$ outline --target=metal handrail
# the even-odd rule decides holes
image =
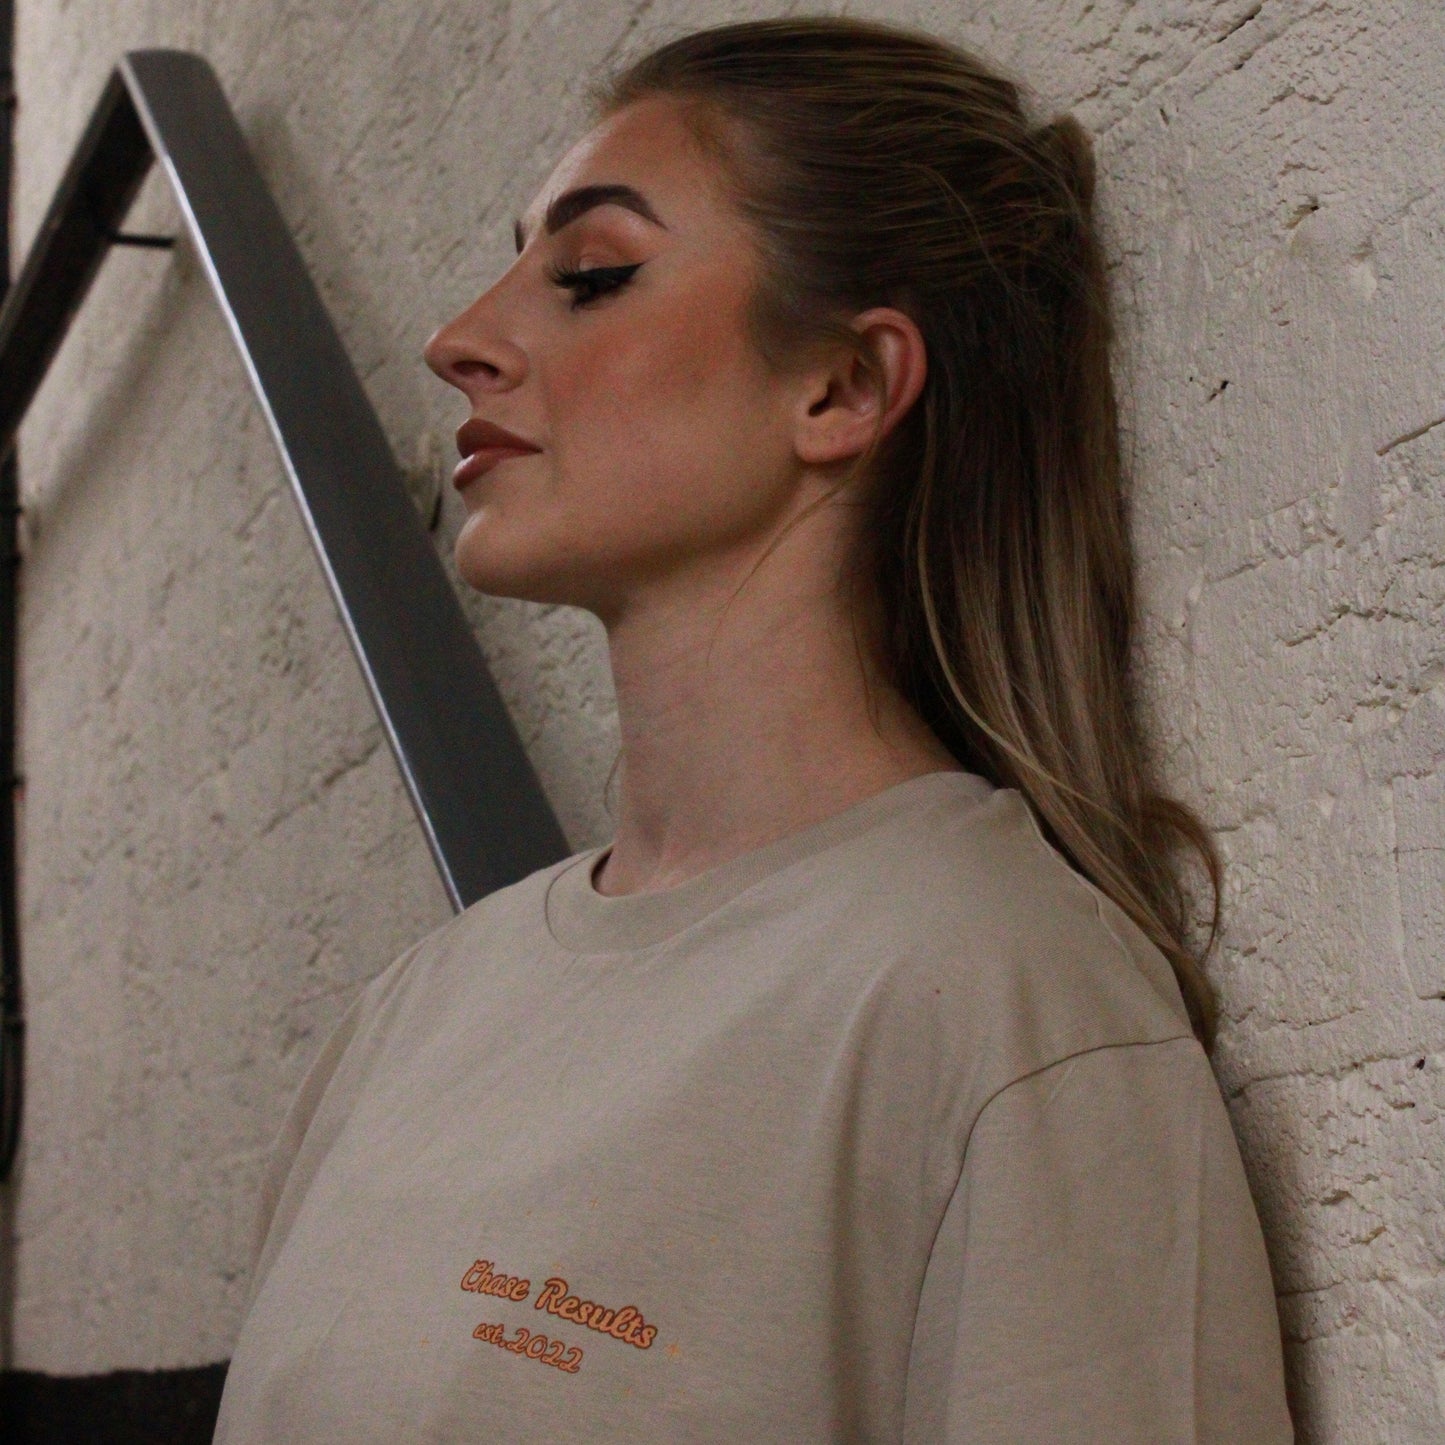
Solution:
[[[191,52],[149,49],[124,55],[102,93],[23,267],[0,312],[0,457],[10,453],[17,430],[106,254],[113,244],[156,244],[161,238],[127,236],[118,229],[154,159],[163,167],[275,441],[320,564],[449,897],[457,909],[566,855],[568,849],[358,378],[208,62]]]

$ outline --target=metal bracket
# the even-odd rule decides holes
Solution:
[[[173,249],[177,243],[175,237],[157,235],[129,233],[114,231],[107,233],[106,238],[111,245],[117,245],[141,248],[164,249]]]

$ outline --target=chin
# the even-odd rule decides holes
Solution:
[[[544,604],[587,606],[574,565],[566,565],[561,558],[543,557],[532,551],[499,547],[494,538],[468,537],[465,527],[453,552],[458,574],[469,587],[486,595]]]
[[[497,596],[529,596],[537,574],[536,559],[526,556],[527,549],[505,546],[497,516],[474,512],[467,517],[455,541],[453,556],[459,576],[471,587],[480,592]]]
[[[488,557],[479,558],[470,552],[464,553],[459,550],[455,557],[458,574],[467,585],[478,592],[492,596],[542,602],[555,600],[547,594],[550,590],[534,570],[523,567],[503,565],[496,558]]]

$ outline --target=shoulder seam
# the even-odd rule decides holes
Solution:
[[[1094,1054],[1110,1051],[1154,1048],[1186,1040],[1197,1045],[1198,1041],[1189,1029],[1185,1028],[1163,1037],[1123,1040],[1090,1045],[1072,1051],[1014,1077],[994,1090],[979,1107],[970,1124],[964,1143],[959,1172],[960,1179],[966,1162],[971,1139],[979,1121],[990,1106],[1015,1086],[1033,1079],[1071,1061]]]

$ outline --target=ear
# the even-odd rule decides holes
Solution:
[[[862,312],[849,323],[858,336],[858,346],[830,346],[823,360],[804,374],[795,420],[794,449],[799,459],[809,465],[823,465],[854,459],[888,434],[919,397],[927,375],[927,348],[917,324],[903,312],[893,307],[878,307]]]

